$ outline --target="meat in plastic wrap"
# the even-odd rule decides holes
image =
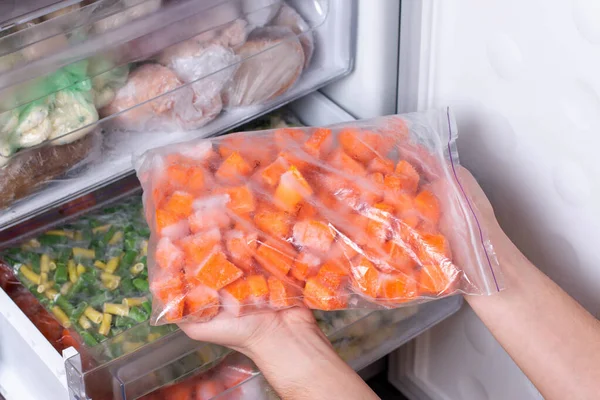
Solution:
[[[282,26],[290,28],[298,37],[303,48],[305,56],[305,61],[304,68],[307,68],[312,58],[314,51],[314,37],[308,24],[296,10],[285,3],[283,3],[277,15],[272,24],[275,26]]]
[[[98,33],[104,33],[119,28],[127,23],[157,11],[161,7],[162,1],[160,0],[119,0],[117,4],[118,8],[113,14],[99,21],[94,24],[94,30]]]
[[[279,309],[303,304],[313,309],[394,308],[458,293],[491,294],[501,290],[496,261],[486,233],[480,226],[455,172],[457,159],[455,150],[456,128],[448,110],[386,117],[323,128],[288,128],[269,131],[233,134],[218,138],[173,145],[149,151],[135,163],[143,187],[146,216],[152,233],[149,246],[150,287],[153,294],[153,322],[157,324],[181,321],[209,320],[220,313],[233,316],[265,309]]]
[[[224,89],[223,96],[225,107],[234,107],[249,106],[266,102],[284,93],[296,83],[303,70],[306,60],[303,47],[293,31],[286,27],[266,27],[253,30],[246,43],[236,49],[236,54],[244,60],[237,70],[230,84]]]
[[[254,27],[263,27],[269,24],[277,14],[282,4],[282,0],[242,0],[242,9],[249,23]]]

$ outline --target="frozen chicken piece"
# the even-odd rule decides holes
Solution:
[[[314,51],[314,37],[307,22],[306,22],[296,10],[285,3],[283,3],[278,14],[273,21],[272,25],[277,26],[282,26],[290,28],[298,37],[303,48],[305,56],[305,68],[308,66],[312,58]]]
[[[94,29],[97,33],[101,33],[113,30],[122,26],[129,22],[154,12],[161,7],[161,0],[119,0],[121,10],[99,21],[94,24]]]
[[[166,120],[170,120],[175,104],[179,97],[190,92],[185,90],[160,96],[172,91],[183,84],[171,69],[157,64],[144,64],[132,72],[126,85],[118,90],[113,101],[101,110],[101,115],[106,116],[123,112],[123,113],[115,117],[115,122],[125,129],[141,130],[151,126],[155,128],[162,125]],[[136,107],[126,112],[122,111]],[[144,102],[148,103],[135,107]]]
[[[94,124],[98,119],[98,114],[94,105],[91,101],[91,94],[84,92],[64,90],[56,94],[53,108],[49,115],[52,130],[48,138],[54,145],[60,145],[70,143],[81,138],[95,128]]]
[[[281,6],[282,2],[281,0],[242,0],[242,8],[244,13],[250,24],[256,27],[263,27],[271,22],[278,12]]]
[[[297,81],[301,74],[305,63],[304,51],[299,41],[289,28],[279,27],[268,27],[254,30],[246,43],[235,51],[244,60],[236,72],[231,83],[225,89],[223,94],[225,106],[230,107],[248,106],[266,102],[284,93]]]

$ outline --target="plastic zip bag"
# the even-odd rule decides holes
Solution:
[[[149,151],[137,161],[136,169],[143,187],[146,217],[152,232],[149,248],[150,287],[153,294],[153,323],[160,324],[181,321],[203,321],[222,313],[236,316],[268,308],[279,309],[303,304],[314,309],[330,310],[356,308],[393,308],[459,293],[490,294],[500,290],[497,261],[456,174],[456,128],[449,110],[387,117],[338,125],[327,128],[290,128],[230,135],[209,140],[200,140]]]

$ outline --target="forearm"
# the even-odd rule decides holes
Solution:
[[[506,282],[506,290],[497,295],[488,297],[467,296],[467,301],[507,352],[547,399],[564,399],[568,398],[587,399],[597,398],[600,391],[600,323],[557,285],[527,260],[498,228],[496,235],[499,256]]]
[[[337,355],[326,338],[321,334],[315,325],[314,329],[302,330],[281,330],[267,340],[248,350],[247,355],[251,357],[271,385],[284,400],[325,399],[377,399],[377,397],[361,378]]]

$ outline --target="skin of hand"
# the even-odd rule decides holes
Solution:
[[[242,353],[251,358],[277,393],[285,400],[333,399],[378,399],[376,395],[366,384],[335,352],[328,340],[319,329],[311,311],[302,307],[295,307],[289,309],[250,314],[236,318],[218,316],[209,322],[199,323],[179,324],[180,328],[192,339],[224,345]]]
[[[529,261],[510,240],[502,230],[495,217],[493,209],[483,191],[469,172],[462,168],[458,174],[474,205],[476,211],[492,242],[503,273],[506,289],[492,296],[466,296],[466,300],[498,341],[546,399],[598,399],[600,394],[600,322],[595,318]]]

